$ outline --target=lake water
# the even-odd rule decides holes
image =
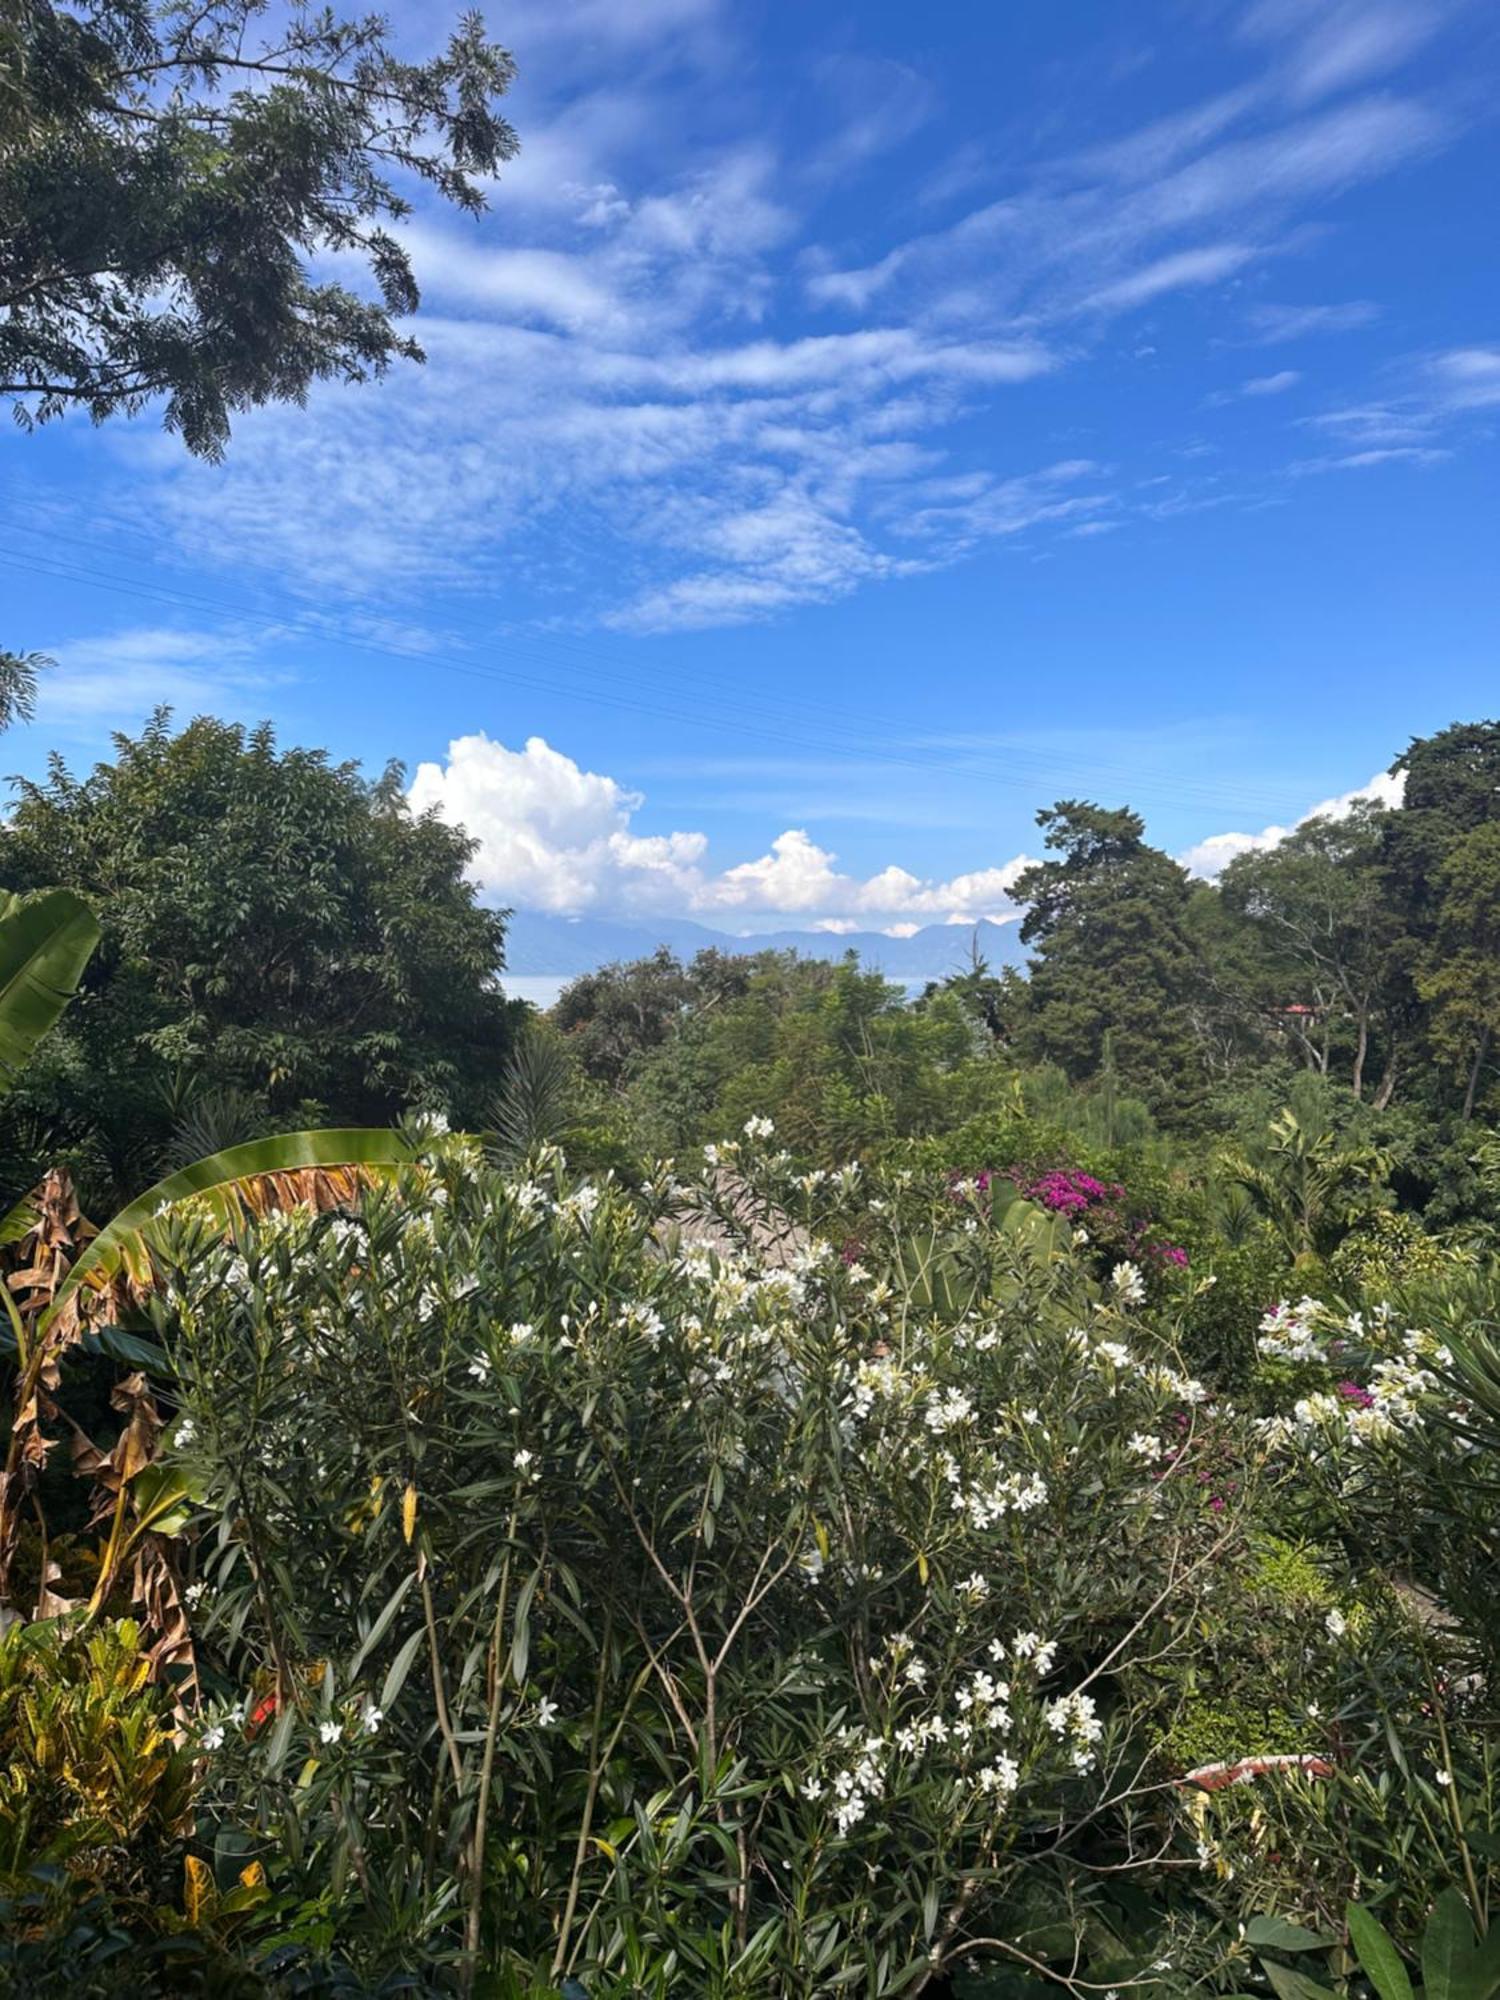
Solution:
[[[564,987],[576,975],[502,975],[501,986],[506,996],[527,1001],[541,1009],[551,1008]]]
[[[507,997],[524,1000],[543,1010],[551,1008],[562,990],[578,974],[538,974],[534,975],[502,975],[502,988]],[[904,986],[908,999],[915,998],[925,989],[926,980],[892,982]]]

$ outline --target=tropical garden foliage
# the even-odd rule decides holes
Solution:
[[[1136,812],[1065,799],[1039,813],[1046,855],[1017,882],[1027,974],[968,959],[914,1002],[858,963],[668,952],[575,981],[546,1020],[504,999],[504,918],[476,901],[464,834],[408,809],[396,767],[375,780],[255,730],[159,717],[91,772],[20,785],[0,832],[0,1300],[7,1433],[0,1477],[0,1990],[26,1995],[484,1995],[507,2000],[1253,1995],[1285,2000],[1489,2000],[1500,1991],[1500,1595],[1500,723],[1458,723],[1399,754],[1405,803],[1309,821],[1205,885],[1151,844]],[[413,180],[471,210],[517,142],[497,109],[513,68],[473,16],[423,65],[398,59],[384,24],[236,0],[23,0],[0,17],[0,388],[25,428],[78,409],[99,420],[155,402],[191,452],[218,457],[235,413],[419,356],[399,321],[418,301],[398,222]],[[41,657],[0,651],[0,728],[33,715]]]
[[[1442,954],[1471,902],[1475,827],[1444,794],[1440,823],[1369,811],[1235,866],[1219,891],[1180,882],[1131,815],[1060,805],[1034,883],[1031,980],[969,964],[912,1003],[870,972],[770,955],[607,968],[528,1023],[500,998],[502,926],[471,901],[462,837],[405,814],[398,790],[218,725],[160,722],[88,778],[24,790],[4,839],[18,892],[0,916],[0,1062],[15,1134],[49,1101],[74,1121],[45,1175],[27,1153],[6,1238],[11,1425],[0,1512],[6,1610],[0,1646],[0,1979],[16,1992],[475,1993],[521,1996],[1126,1993],[1492,1994],[1500,1810],[1488,1691],[1500,1666],[1496,1153],[1482,1016],[1454,1043]],[[158,1106],[209,1094],[221,1121],[255,1105],[256,1131],[191,1162]],[[223,797],[283,829],[273,857],[216,830]],[[1429,885],[1428,932],[1390,921],[1396,862]],[[369,1125],[273,1127],[307,1102]],[[299,972],[344,952],[359,992]],[[255,987],[281,924],[296,942]]]

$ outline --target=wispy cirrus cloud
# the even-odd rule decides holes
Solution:
[[[1335,406],[1303,420],[1329,444],[1329,451],[1294,462],[1290,469],[1295,474],[1368,469],[1395,464],[1433,466],[1452,457],[1458,441],[1493,409],[1500,409],[1500,347],[1473,345],[1410,358],[1384,371],[1387,393],[1371,401]]]
[[[1245,41],[1270,48],[1279,61],[1282,83],[1295,100],[1309,101],[1352,86],[1366,84],[1398,67],[1441,31],[1456,8],[1442,0],[1255,0],[1242,19],[1240,32]]]
[[[881,231],[879,200],[865,240],[825,240],[820,203],[855,190],[874,161],[935,128],[936,90],[916,68],[853,50],[809,64],[799,86],[821,121],[812,143],[784,146],[737,74],[730,12],[714,0],[583,1],[565,10],[525,0],[507,29],[544,79],[519,160],[498,182],[492,214],[478,226],[423,211],[403,227],[424,291],[425,372],[403,371],[383,391],[320,389],[308,410],[249,415],[225,467],[206,470],[148,446],[161,511],[198,557],[224,551],[319,595],[385,602],[426,589],[558,601],[565,621],[637,633],[763,620],[962,560],[988,541],[1103,538],[1122,522],[1229,504],[1230,481],[1149,494],[1092,446],[1013,441],[998,412],[1055,375],[1087,371],[1118,321],[1210,301],[1287,257],[1328,203],[1445,145],[1456,126],[1438,101],[1398,86],[1396,71],[1428,38],[1404,0],[1263,0],[1239,14],[1228,51],[1248,72],[1231,86],[1058,156],[1009,163],[999,198],[973,201],[987,168],[980,143],[942,200],[972,203],[949,222],[904,236]],[[1253,340],[1290,340],[1367,325],[1375,308],[1353,303],[1239,308]],[[696,89],[725,106],[712,143],[673,143]],[[1354,441],[1321,456],[1442,449],[1415,438]],[[1275,395],[1301,372],[1290,368],[1246,380],[1239,395]]]
[[[1379,306],[1370,301],[1353,300],[1338,303],[1293,305],[1262,302],[1250,307],[1247,317],[1253,340],[1265,344],[1276,344],[1356,331],[1372,326],[1381,317]]]
[[[54,664],[40,677],[36,724],[47,732],[96,738],[101,729],[136,726],[159,706],[167,705],[183,717],[205,712],[244,716],[261,711],[270,695],[293,680],[282,656],[274,667],[269,661],[279,636],[274,632],[251,632],[229,625],[211,632],[165,626],[129,627],[106,634],[49,643],[44,650]]]

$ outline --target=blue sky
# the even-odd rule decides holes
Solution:
[[[38,724],[7,739],[11,768],[35,773],[50,748],[85,763],[153,705],[276,722],[284,738],[412,771],[415,799],[460,817],[483,842],[477,870],[493,899],[557,911],[688,915],[733,930],[785,922],[897,926],[1007,912],[1006,881],[1037,842],[1033,811],[1061,794],[1135,803],[1159,841],[1204,867],[1370,781],[1412,734],[1497,710],[1499,308],[1494,211],[1500,21],[1480,0],[1190,0],[894,6],[882,0],[522,0],[489,18],[521,68],[509,108],[524,145],[479,222],[423,208],[406,230],[423,292],[427,368],[242,420],[223,466],[194,464],[150,421],[7,437],[0,462],[6,642],[57,657]],[[446,11],[430,0],[404,24],[415,50]]]

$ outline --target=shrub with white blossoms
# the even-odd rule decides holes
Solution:
[[[1383,1445],[1419,1427],[1441,1432],[1443,1418],[1463,1418],[1463,1405],[1446,1378],[1454,1356],[1441,1337],[1420,1328],[1402,1327],[1392,1309],[1383,1303],[1368,1311],[1347,1312],[1306,1296],[1295,1303],[1279,1303],[1262,1317],[1256,1351],[1274,1378],[1291,1386],[1283,1408],[1261,1422],[1267,1440],[1314,1452]]]
[[[871,1201],[858,1246],[757,1206],[747,1148],[723,1148],[706,1181],[572,1185],[554,1156],[506,1179],[466,1140],[448,1139],[350,1218],[268,1217],[227,1247],[187,1224],[171,1231],[157,1328],[180,1368],[184,1458],[205,1497],[193,1625],[207,1679],[233,1692],[203,1737],[208,1819],[262,1831],[273,1887],[332,1895],[328,1923],[365,1938],[363,1964],[388,1969],[420,1940],[548,1986],[574,1974],[597,1996],[656,1988],[720,1994],[916,1994],[998,1936],[1016,1897],[1052,1895],[1071,1861],[1144,1868],[1164,1835],[1155,1802],[1165,1665],[1188,1654],[1235,1528],[1192,1479],[1168,1477],[1204,1415],[1205,1394],[1141,1325],[1129,1281],[1098,1288],[1051,1236],[968,1237],[949,1200],[915,1224],[895,1194]],[[712,1245],[677,1232],[685,1208],[719,1214]],[[818,1182],[805,1199],[848,1204],[857,1175]],[[773,1157],[765,1169],[779,1202],[792,1171]]]

